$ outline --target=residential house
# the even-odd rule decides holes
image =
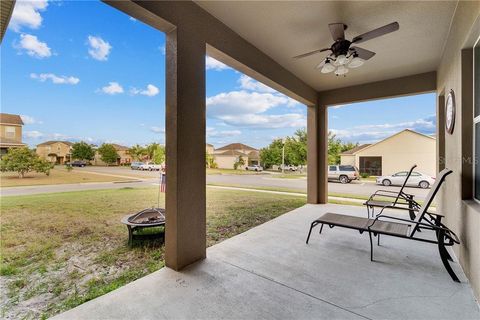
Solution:
[[[235,163],[239,161],[241,157],[246,164],[237,168],[242,169],[247,165],[254,165],[259,164],[259,150],[244,144],[240,143],[233,143],[214,150],[214,159],[218,166],[218,168],[229,169],[233,169]]]
[[[133,161],[133,157],[130,155],[129,151],[129,147],[124,146],[117,144],[112,144],[116,151],[117,151],[118,157],[116,162],[115,165],[128,165]],[[94,165],[103,166],[107,165],[106,163],[101,160],[101,155],[96,150],[93,162]]]
[[[36,152],[39,156],[41,158],[56,164],[64,164],[71,161],[71,154],[73,143],[68,141],[47,141],[37,145]]]
[[[214,151],[215,150],[213,145],[208,143],[206,145],[206,153],[210,155],[213,155]]]
[[[10,148],[16,148],[25,146],[26,144],[22,143],[22,127],[24,124],[20,116],[14,114],[0,113],[0,156],[7,153]]]
[[[357,167],[361,173],[378,176],[383,175],[389,175],[401,171],[408,170],[413,164],[417,165],[416,171],[430,175],[435,177],[436,167],[436,139],[431,136],[422,134],[412,130],[406,129],[373,144],[363,144],[340,154],[342,165],[352,165]]]

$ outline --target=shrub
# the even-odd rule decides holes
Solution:
[[[365,178],[363,179],[368,178],[371,176],[367,173],[362,173],[360,174],[361,178]]]

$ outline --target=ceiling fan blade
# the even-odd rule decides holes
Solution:
[[[384,26],[365,33],[360,35],[353,38],[352,43],[361,43],[381,36],[395,31],[399,30],[399,26],[398,22],[394,22]]]
[[[362,48],[353,46],[354,47],[350,47],[350,50],[354,50],[358,55],[358,56],[364,60],[368,60],[373,57],[376,53]]]
[[[298,55],[293,57],[293,59],[298,59],[302,58],[315,54],[326,51],[331,50],[330,48],[323,48],[325,49],[320,49],[316,50],[306,53]]]
[[[332,23],[328,25],[333,39],[334,41],[346,39],[345,38],[344,30],[346,29],[346,25],[342,23]]]

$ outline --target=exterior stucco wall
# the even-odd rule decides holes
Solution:
[[[446,167],[454,171],[448,178],[445,185],[440,192],[438,203],[438,211],[446,216],[446,224],[459,235],[462,244],[455,247],[455,252],[471,284],[478,300],[480,296],[480,205],[471,199],[471,192],[472,166],[468,157],[471,153],[472,130],[470,125],[472,116],[471,107],[466,102],[468,97],[462,96],[462,91],[472,83],[462,83],[462,49],[471,48],[475,40],[480,34],[480,2],[467,2],[459,1],[445,49],[437,74],[437,94],[446,96],[450,90],[454,90],[456,101],[456,123],[453,135],[445,134],[445,159],[440,159]],[[437,130],[444,130],[444,123],[437,123]],[[444,105],[438,105],[438,112],[443,112]],[[467,154],[467,159],[461,159]]]
[[[360,161],[360,157],[382,156],[382,175],[388,175],[393,174],[399,171],[404,171],[409,169],[413,164],[417,164],[416,171],[430,175],[435,177],[436,165],[436,141],[432,138],[423,136],[410,131],[404,131],[384,141],[366,148],[360,151],[355,154],[355,165],[359,168]]]
[[[0,137],[4,138],[8,138],[14,140],[15,142],[22,143],[22,126],[15,124],[0,124]],[[7,133],[7,127],[14,128],[15,132],[14,136],[8,136]]]
[[[234,169],[234,163],[237,161],[238,157],[236,156],[223,156],[215,155],[214,157],[219,169]],[[243,158],[246,164],[247,164],[249,160],[250,159],[244,156],[243,156]],[[243,166],[239,166],[238,169],[242,169],[245,167]]]
[[[340,164],[343,165],[349,165],[358,166],[355,161],[355,155],[341,155],[340,158]]]

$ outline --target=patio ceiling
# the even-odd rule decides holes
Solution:
[[[439,2],[435,1],[415,2],[394,1],[390,2],[349,2],[279,2],[195,1],[198,5],[218,19],[316,90],[322,91],[428,72],[436,70],[441,58],[457,3],[456,1]],[[322,74],[314,68],[327,54],[323,53],[298,60],[291,59],[295,55],[330,46],[333,41],[328,30],[328,23],[341,22],[347,24],[346,37],[347,39],[397,20],[400,25],[400,31],[358,45],[378,54],[363,66],[348,73],[346,77],[337,77],[333,74]]]

